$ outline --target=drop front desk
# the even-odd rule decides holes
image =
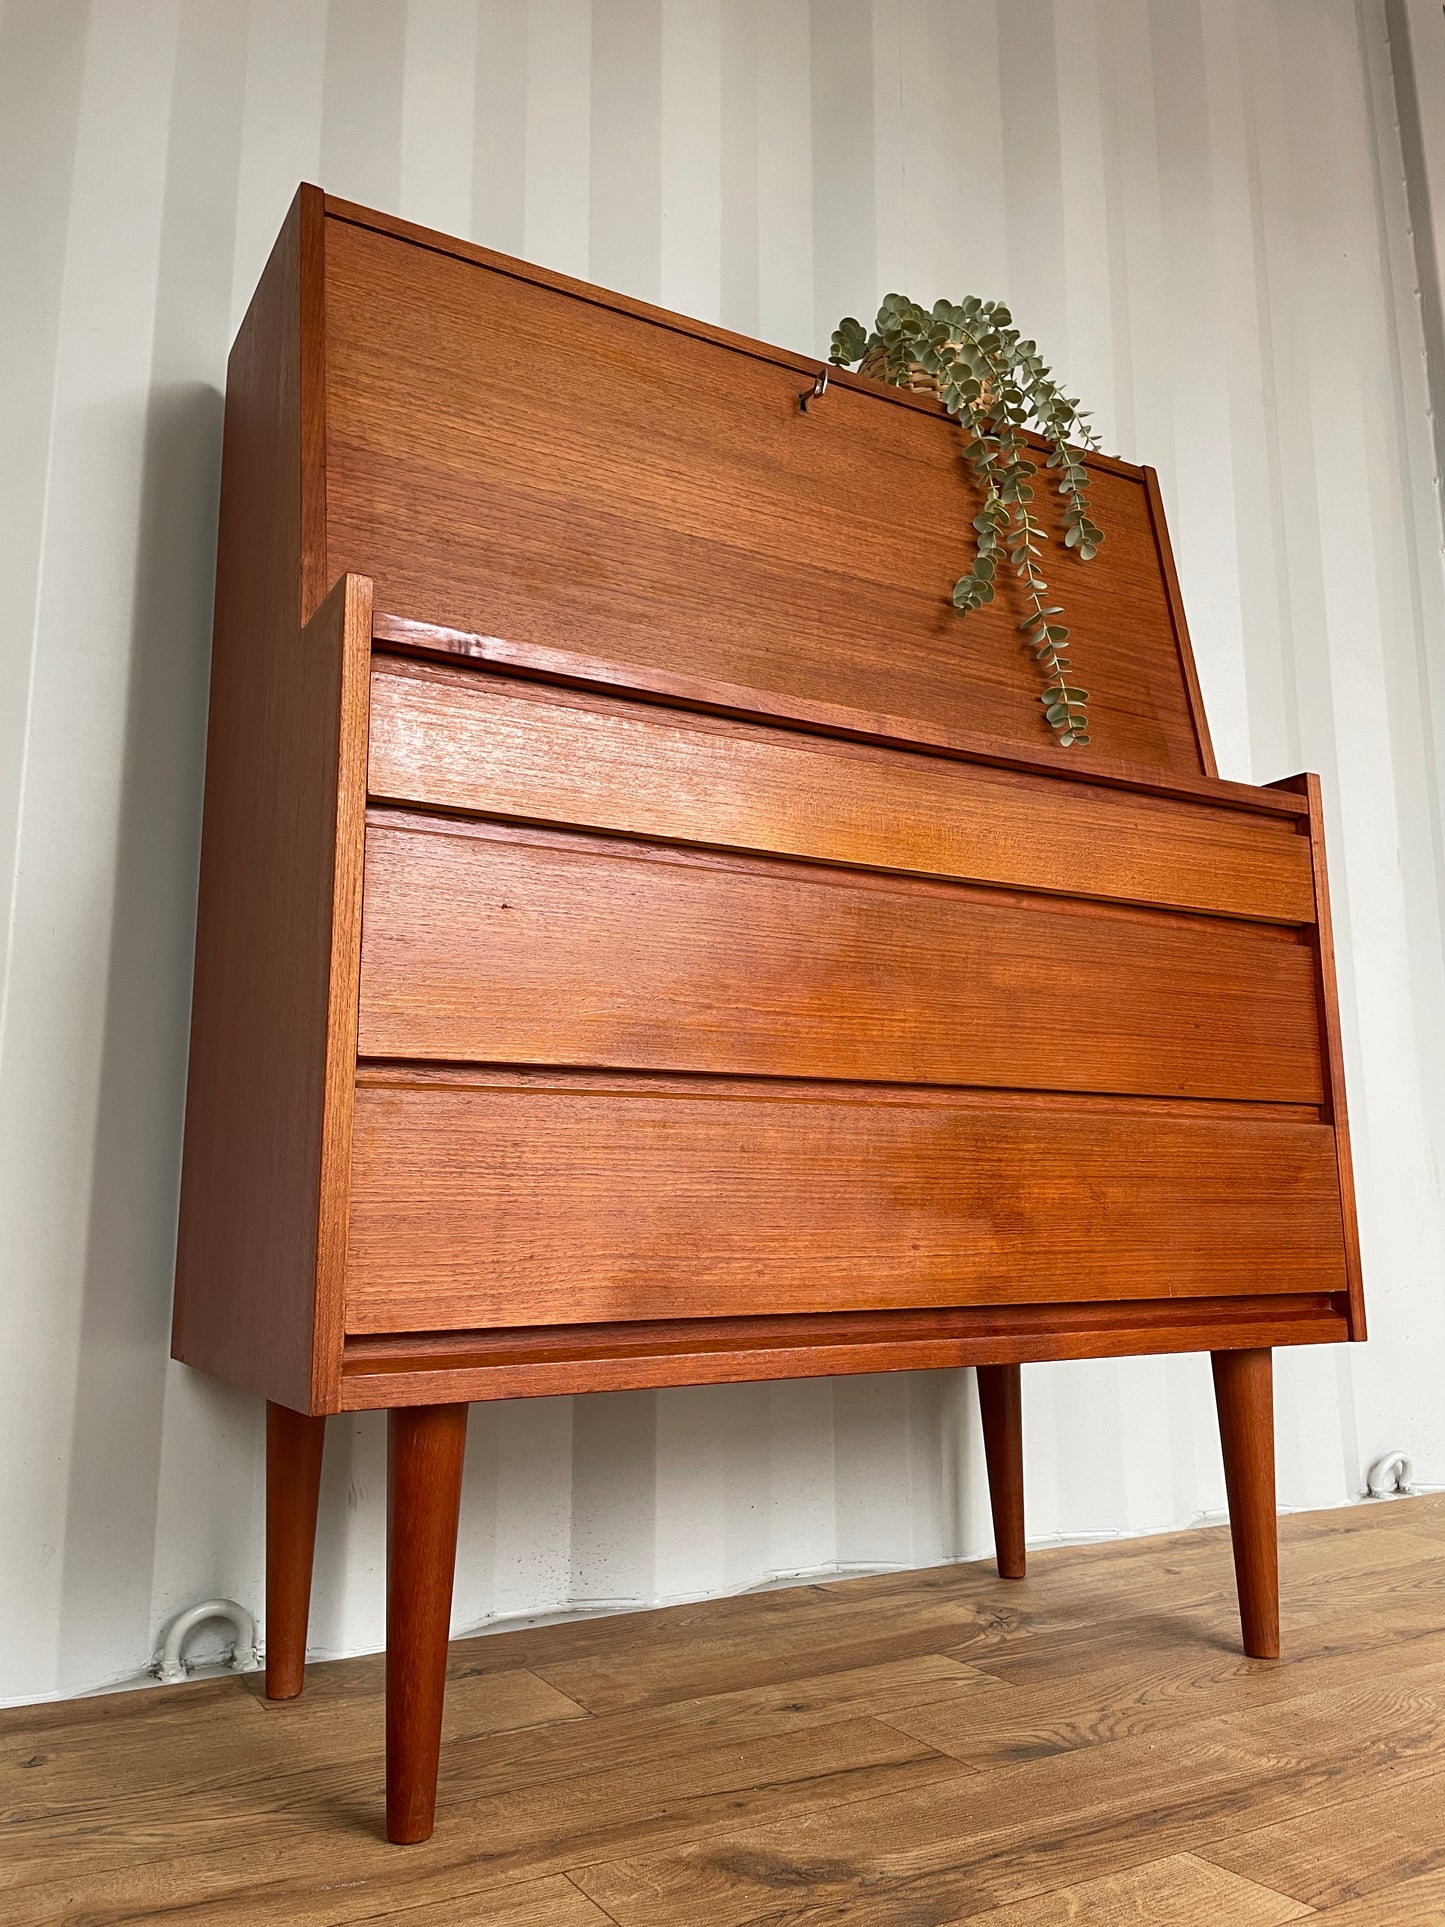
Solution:
[[[1204,1349],[1212,1352],[1246,1650],[1278,1650],[1270,1348],[1364,1337],[1316,779],[1255,788],[1217,779],[1153,473],[1090,457],[1102,552],[1089,566],[1055,546],[1049,567],[1092,701],[1092,747],[1054,747],[1009,598],[961,622],[948,607],[976,512],[955,428],[931,402],[843,373],[805,410],[817,364],[301,189],[229,361],[202,865],[174,1333],[175,1356],[268,1399],[267,1691],[300,1690],[325,1415],[389,1408],[387,1818],[393,1840],[431,1830],[466,1408],[471,1400],[917,1368],[977,1366],[1001,1571],[1022,1573],[1021,1362]]]

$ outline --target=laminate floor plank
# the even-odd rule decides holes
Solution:
[[[1200,1847],[1201,1857],[1247,1878],[1262,1879],[1333,1917],[1335,1908],[1391,1892],[1423,1875],[1435,1875],[1445,1884],[1445,1761],[1439,1771],[1356,1797],[1345,1797],[1285,1824],[1233,1832],[1227,1838]],[[1437,1918],[1445,1920],[1444,1904]]]
[[[1356,1555],[1355,1563],[1376,1566],[1409,1562],[1419,1555],[1417,1543],[1396,1550],[1400,1535],[1413,1543],[1423,1537],[1432,1543],[1437,1557],[1445,1548],[1445,1498],[1419,1497],[1367,1506],[1344,1507],[1315,1513],[1281,1513],[1278,1523],[1282,1562],[1307,1561],[1329,1545],[1368,1545],[1368,1554]],[[1229,1542],[1217,1524],[1188,1529],[1160,1537],[1130,1537],[1054,1547],[1034,1547],[1029,1558],[1045,1565],[1055,1586],[1067,1574],[1070,1596],[1093,1585],[1112,1587],[1116,1579],[1146,1569],[1152,1582],[1203,1566],[1229,1571]],[[816,1581],[810,1590],[855,1600],[977,1583],[980,1567],[948,1566],[920,1571],[900,1569],[865,1576]]]
[[[1151,1624],[1081,1672],[1049,1667],[1038,1682],[1028,1681],[1026,1665],[1011,1656],[1006,1677],[1016,1682],[1012,1693],[985,1700],[976,1695],[943,1697],[882,1715],[888,1723],[971,1766],[985,1769],[1122,1739],[1159,1734],[1207,1715],[1269,1707],[1348,1683],[1358,1670],[1358,1653],[1331,1651],[1276,1662],[1253,1660],[1219,1642],[1168,1640]],[[1397,1677],[1416,1669],[1445,1666],[1444,1630],[1401,1641],[1382,1633],[1376,1648],[1389,1644],[1389,1665]]]
[[[1445,1664],[1395,1680],[1387,1677],[1247,1712],[1197,1720],[1179,1729],[1168,1751],[1151,1736],[1062,1752],[956,1783],[944,1781],[856,1804],[845,1813],[816,1811],[784,1827],[765,1824],[657,1855],[573,1871],[579,1885],[625,1927],[677,1927],[700,1918],[720,1927],[772,1921],[783,1885],[795,1893],[787,1927],[832,1927],[839,1922],[941,1921],[1171,1854],[1193,1852],[1236,1827],[1284,1822],[1307,1806],[1340,1798],[1342,1783],[1399,1784],[1438,1765],[1445,1747]]]
[[[659,1650],[630,1654],[626,1649],[553,1664],[538,1659],[535,1669],[549,1684],[596,1715],[665,1705],[713,1690],[726,1693],[797,1678],[800,1670],[845,1672],[948,1650],[963,1664],[998,1636],[995,1618],[953,1597],[918,1601],[903,1609],[888,1600],[830,1608],[799,1618],[784,1628],[759,1629],[757,1636],[741,1636],[733,1629],[674,1642]]]
[[[804,1677],[591,1718],[584,1723],[518,1733],[490,1746],[471,1768],[470,1788],[474,1796],[487,1796],[588,1772],[611,1773],[676,1754],[735,1749],[844,1722],[880,1719],[917,1704],[1011,1698],[1013,1689],[945,1656],[927,1653],[917,1658],[814,1677]]]
[[[253,1676],[0,1712],[0,1918],[10,1927],[112,1927],[145,1921],[192,1927],[342,1927],[390,1920],[411,1927],[946,1927],[956,1922],[1215,1922],[1251,1927],[1318,1916],[1352,1927],[1445,1921],[1445,1500],[1411,1500],[1281,1520],[1285,1660],[1250,1662],[1240,1652],[1227,1531],[1215,1528],[1159,1539],[1033,1552],[1026,1582],[1002,1583],[984,1563],[819,1583],[671,1609],[491,1634],[453,1644],[437,1833],[424,1846],[389,1848],[381,1834],[382,1660],[377,1656],[311,1667],[301,1700],[269,1705]]]
[[[1227,1564],[1222,1575],[1160,1573],[1158,1586],[1148,1586],[1139,1572],[1128,1583],[1090,1584],[1082,1595],[1072,1591],[1053,1628],[1040,1602],[1059,1582],[1036,1574],[1016,1585],[1015,1624],[970,1629],[950,1652],[979,1670],[1002,1679],[1034,1685],[1051,1678],[1071,1680],[1118,1655],[1157,1645],[1179,1652],[1181,1639],[1227,1654],[1242,1655],[1232,1571]],[[1379,1566],[1360,1558],[1365,1550],[1325,1544],[1305,1571],[1298,1560],[1283,1561],[1281,1621],[1287,1660],[1345,1651],[1361,1654],[1445,1627],[1445,1541],[1420,1540],[1411,1548],[1412,1558]],[[1147,1611],[1136,1610],[1143,1595],[1153,1602]]]
[[[1132,1921],[1147,1927],[1239,1927],[1273,1927],[1314,1916],[1313,1910],[1278,1893],[1228,1874],[1190,1855],[1180,1855],[999,1908],[956,1917],[972,1927],[1055,1927],[1059,1923],[1078,1923],[1078,1927],[1121,1927]]]
[[[536,1643],[561,1627],[500,1637],[521,1642],[508,1652],[594,1713],[658,1705],[708,1689],[730,1691],[755,1681],[785,1679],[804,1653],[812,1664],[841,1670],[874,1664],[892,1655],[945,1650],[964,1661],[993,1669],[998,1649],[1026,1651],[1035,1633],[1049,1649],[1063,1636],[1087,1646],[1123,1614],[1136,1616],[1145,1597],[1176,1631],[1183,1618],[1212,1610],[1222,1640],[1238,1647],[1233,1572],[1227,1534],[1217,1528],[1165,1540],[1134,1540],[1088,1549],[1089,1559],[1074,1565],[1074,1547],[1035,1555],[1035,1572],[1023,1583],[999,1580],[989,1568],[969,1565],[816,1584],[789,1593],[749,1596],[759,1615],[690,1607],[605,1622],[553,1656]],[[1319,1547],[1286,1558],[1285,1571],[1305,1584],[1327,1579],[1331,1585],[1354,1578],[1361,1554],[1324,1537]],[[1432,1554],[1445,1558],[1445,1534],[1437,1543],[1421,1535],[1383,1561],[1382,1570]],[[1060,1585],[1054,1561],[1068,1561],[1069,1580]]]
[[[12,1826],[60,1807],[73,1813],[112,1812],[130,1802],[143,1808],[167,1789],[222,1791],[273,1772],[293,1769],[302,1744],[309,1764],[347,1763],[375,1751],[382,1730],[384,1682],[370,1656],[362,1673],[355,1661],[336,1662],[336,1671],[350,1669],[353,1683],[338,1693],[330,1665],[312,1666],[301,1698],[271,1703],[264,1698],[261,1673],[109,1699],[108,1705],[131,1699],[160,1704],[127,1727],[121,1757],[112,1720],[82,1723],[73,1730],[51,1726],[5,1730],[0,1769],[0,1809]],[[449,1667],[443,1734],[446,1743],[522,1730],[534,1735],[553,1722],[588,1722],[585,1711],[526,1669],[486,1669],[459,1644]],[[248,1742],[236,1746],[237,1721],[249,1732]],[[191,1718],[190,1697],[208,1695]]]
[[[1107,1774],[1091,1753],[1073,1752],[1032,1764],[859,1802],[846,1812],[818,1813],[794,1826],[756,1825],[675,1850],[574,1869],[574,1879],[623,1927],[688,1927],[695,1921],[723,1927],[787,1920],[788,1927],[856,1921],[872,1927],[901,1920],[940,1923],[1193,1847],[1195,1837],[1219,1832],[1219,1817],[1268,1789],[1273,1765],[1245,1746],[1196,1742],[1191,1747],[1192,1790],[1187,1815],[1161,1810],[1158,1751],[1150,1741],[1120,1741],[1110,1747]]]
[[[825,1614],[847,1613],[856,1602],[824,1585],[808,1582],[797,1586],[741,1594],[659,1609],[608,1613],[580,1619],[481,1634],[492,1665],[527,1668],[614,1656],[632,1656],[640,1663],[651,1663],[653,1656],[704,1641],[757,1645],[765,1652],[772,1644],[807,1643],[807,1636],[797,1630],[804,1621],[813,1632]],[[366,1658],[332,1664],[365,1666]]]
[[[78,1885],[70,1891],[59,1881],[42,1896],[40,1910],[5,1915],[6,1927],[38,1927],[61,1922],[73,1927],[140,1927],[140,1923],[161,1923],[163,1927],[361,1927],[523,1927],[615,1927],[608,1916],[563,1874],[501,1887],[472,1887],[461,1870],[449,1867],[439,1874],[392,1869],[391,1875],[339,1866],[332,1877],[311,1882],[266,1877],[262,1871],[231,1893],[174,1903],[169,1864],[147,1890],[117,1887],[100,1896]]]
[[[15,1824],[0,1879],[0,1919],[25,1925],[68,1918],[59,1901],[80,1909],[82,1919],[164,1916],[163,1896],[180,1888],[209,1902],[208,1920],[246,1919],[244,1894],[265,1882],[272,1919],[297,1917],[291,1888],[276,1885],[277,1867],[285,1866],[298,1893],[307,1897],[340,1866],[358,1885],[370,1873],[386,1882],[445,1862],[474,1890],[541,1878],[610,1854],[706,1837],[757,1816],[822,1804],[832,1809],[938,1778],[966,1779],[971,1770],[873,1720],[853,1720],[735,1747],[670,1754],[616,1770],[603,1760],[590,1770],[480,1797],[472,1791],[471,1756],[490,1752],[490,1737],[443,1748],[437,1831],[432,1841],[401,1856],[381,1838],[380,1743],[343,1768],[335,1760],[288,1771],[274,1765],[260,1781],[196,1787],[186,1797],[157,1802],[143,1818],[130,1802],[84,1807],[70,1816],[86,1843],[80,1862],[57,1847],[53,1826]],[[242,1811],[251,1823],[244,1836],[235,1831]]]
[[[1437,1927],[1445,1917],[1445,1872],[1435,1871],[1357,1900],[1342,1903],[1314,1916],[1328,1927]]]
[[[408,1905],[376,1918],[399,1927],[611,1927],[610,1917],[590,1902],[564,1874],[519,1888],[459,1897],[449,1901],[426,1900],[418,1905]]]
[[[443,1897],[433,1894],[419,1900],[412,1895],[410,1883],[400,1879],[395,1886],[397,1903],[363,1917],[377,1927],[611,1927],[610,1917],[588,1899],[564,1874],[514,1887]],[[291,1911],[293,1895],[272,1894],[271,1900],[286,1910],[271,1917],[289,1927],[321,1927],[321,1922],[345,1922],[356,1918],[348,1913],[298,1913]],[[219,1924],[248,1916],[211,1911],[203,1917]]]
[[[803,1679],[603,1720],[581,1717],[504,1732],[474,1717],[468,1694],[480,1693],[479,1710],[486,1714],[488,1684],[504,1689],[521,1677],[513,1670],[492,1674],[482,1658],[491,1643],[483,1638],[454,1644],[442,1768],[443,1799],[454,1778],[463,1778],[471,1801],[510,1795],[548,1780],[605,1784],[625,1768],[654,1767],[669,1754],[729,1757],[760,1742],[972,1691],[1007,1696],[1013,1690],[939,1655],[854,1673]],[[124,1857],[124,1848],[101,1855],[94,1828],[144,1843],[147,1822],[167,1790],[180,1811],[191,1813],[242,1798],[256,1782],[284,1787],[288,1809],[306,1806],[355,1783],[361,1762],[358,1806],[366,1800],[365,1776],[380,1758],[385,1683],[372,1658],[313,1669],[323,1684],[314,1708],[311,1683],[299,1700],[265,1706],[271,1730],[237,1757],[229,1735],[213,1726],[193,1735],[188,1727],[172,1728],[172,1752],[162,1758],[153,1747],[106,1763],[86,1753],[78,1764],[61,1748],[39,1762],[48,1771],[14,1771],[6,1806],[12,1873],[33,1840],[45,1839],[56,1811],[92,1838],[91,1860],[108,1868]],[[343,1702],[326,1704],[335,1673],[353,1675]],[[260,1681],[253,1675],[247,1682],[219,1681],[203,1689],[210,1698],[219,1686],[233,1697]],[[316,1824],[323,1834],[334,1832],[335,1815],[318,1812]],[[37,1756],[5,1754],[17,1769]],[[298,1756],[308,1765],[304,1780],[294,1778]]]
[[[1055,1582],[1046,1574],[1019,1582],[1024,1622],[989,1651],[970,1635],[954,1649],[971,1665],[996,1677],[1035,1685],[1044,1676],[1073,1677],[1082,1666],[1107,1665],[1111,1654],[1125,1653],[1140,1638],[1177,1648],[1181,1636],[1234,1653],[1241,1651],[1232,1573],[1228,1585],[1201,1582],[1172,1591],[1166,1575],[1154,1594],[1137,1584],[1101,1596],[1091,1592],[1095,1616],[1084,1620],[1074,1599],[1051,1636],[1035,1637],[1045,1616],[1040,1603]],[[1290,1626],[1292,1658],[1311,1656],[1317,1651],[1365,1652],[1381,1642],[1445,1627],[1445,1543],[1420,1542],[1410,1562],[1378,1566],[1342,1549],[1303,1573],[1295,1561],[1282,1566],[1282,1623]],[[1152,1602],[1140,1611],[1142,1595]]]

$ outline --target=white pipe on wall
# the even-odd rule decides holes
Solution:
[[[231,1664],[236,1672],[252,1671],[258,1663],[254,1619],[246,1609],[233,1600],[214,1598],[199,1603],[177,1616],[168,1628],[156,1666],[157,1676],[162,1684],[181,1683],[189,1677],[184,1655],[185,1642],[200,1625],[218,1620],[231,1624],[234,1634]]]

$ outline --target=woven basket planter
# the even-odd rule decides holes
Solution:
[[[916,362],[909,362],[907,385],[913,392],[925,395],[935,401],[941,401],[937,379],[932,373]],[[859,363],[858,373],[886,384],[889,380],[887,350],[879,345]],[[986,382],[980,399],[986,408],[992,398],[991,387]]]
[[[907,386],[914,391],[928,396],[935,401],[939,400],[939,391],[936,377],[917,362],[909,363]],[[867,377],[883,382],[889,382],[887,351],[880,346],[864,358],[859,365],[858,372]]]

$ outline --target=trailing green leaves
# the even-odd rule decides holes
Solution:
[[[1077,449],[1100,446],[1085,411],[1057,385],[1033,342],[1021,338],[1005,305],[969,296],[960,305],[939,300],[929,312],[900,294],[886,295],[870,334],[856,318],[844,318],[833,335],[830,359],[839,366],[864,362],[894,385],[909,386],[913,370],[920,367],[936,382],[940,398],[965,433],[965,453],[983,501],[973,526],[977,540],[973,564],[953,589],[953,607],[963,616],[993,601],[1001,555],[1022,584],[1031,612],[1022,626],[1047,681],[1041,698],[1047,722],[1063,747],[1088,745],[1087,693],[1065,679],[1070,662],[1058,652],[1068,636],[1059,605],[1047,605],[1048,587],[1039,565],[1048,536],[1032,510],[1038,468],[1022,431],[1030,421],[1051,447],[1045,467],[1058,473],[1057,490],[1064,498],[1065,546],[1092,561],[1105,536],[1088,514],[1088,475]]]
[[[853,318],[847,317],[841,321],[832,338],[830,360],[837,365],[848,365],[861,360],[867,349],[868,335],[860,322]]]

